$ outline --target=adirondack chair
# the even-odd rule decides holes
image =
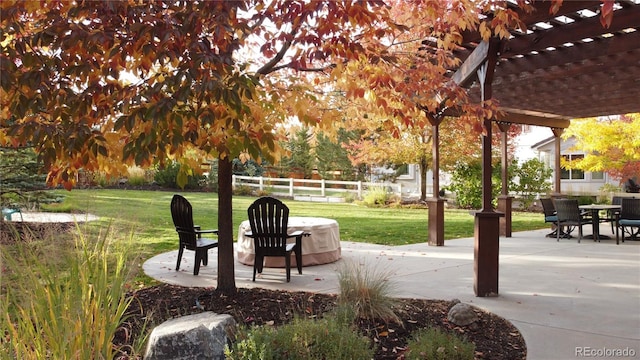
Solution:
[[[306,234],[302,231],[296,231],[289,234],[287,229],[289,213],[289,208],[279,200],[275,198],[266,196],[258,199],[248,207],[248,216],[251,228],[251,232],[244,234],[254,240],[254,246],[255,256],[253,268],[253,281],[255,281],[256,273],[262,273],[264,262],[264,257],[269,256],[281,256],[285,258],[286,276],[286,281],[290,282],[291,264],[291,256],[293,252],[296,257],[296,263],[299,274],[302,274],[302,259],[301,238]],[[291,238],[296,238],[296,243],[290,243],[286,241]]]
[[[195,251],[195,261],[193,271],[194,275],[198,275],[201,264],[206,266],[208,263],[208,250],[218,246],[218,240],[202,237],[202,234],[212,233],[217,234],[219,230],[201,230],[200,226],[193,225],[193,214],[192,207],[188,200],[181,195],[175,194],[172,199],[171,204],[171,212],[174,225],[179,236],[179,252],[177,261],[176,270],[179,270],[183,254],[185,249]]]

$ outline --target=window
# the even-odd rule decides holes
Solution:
[[[561,171],[561,179],[578,180],[584,180],[585,176],[584,171],[577,169],[568,169],[562,166]],[[581,155],[571,154],[569,155],[562,155],[563,163],[571,161],[580,160],[584,158],[584,155],[580,154]]]
[[[401,176],[405,175],[409,175],[409,165],[407,164],[401,164],[403,165],[399,165],[396,169],[396,175]]]
[[[604,180],[604,173],[601,171],[597,171],[599,172],[592,172],[591,175],[592,180]]]

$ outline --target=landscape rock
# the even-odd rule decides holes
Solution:
[[[145,355],[146,360],[219,360],[225,358],[224,353],[225,346],[234,339],[235,328],[236,324],[232,316],[227,314],[217,314],[210,311],[192,315],[169,320],[154,328],[150,336]]]
[[[479,319],[474,309],[474,307],[468,304],[460,302],[456,304],[449,310],[447,318],[449,322],[459,326],[469,326],[473,327],[474,325]]]

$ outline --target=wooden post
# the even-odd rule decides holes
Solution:
[[[561,167],[560,163],[561,157],[561,136],[565,129],[559,128],[552,128],[552,131],[555,137],[555,143],[554,141],[555,148],[555,152],[554,156],[555,160],[554,173],[554,192],[553,196],[558,198],[561,194]]]
[[[499,218],[500,224],[500,236],[512,237],[512,207],[513,197],[509,196],[508,181],[508,168],[509,164],[508,159],[508,139],[507,132],[512,124],[505,122],[498,122],[498,126],[501,132],[502,137],[501,162],[501,175],[502,185],[501,194],[498,198],[498,211],[504,214],[504,216]]]
[[[483,121],[484,132],[482,136],[482,209],[475,214],[475,220],[474,237],[475,241],[474,254],[474,291],[477,297],[498,296],[499,243],[499,218],[502,213],[495,212],[492,205],[492,181],[491,177],[492,171],[491,159],[492,151],[491,147],[492,127],[492,120],[486,117]],[[483,103],[492,97],[492,80],[498,56],[499,41],[493,38],[490,42],[486,60],[477,71],[481,89],[481,98]]]
[[[439,191],[439,125],[444,117],[438,117],[425,111],[425,114],[432,126],[432,177],[432,182],[433,186],[432,193],[433,197],[427,200],[429,214],[428,217],[428,244],[434,246],[444,246],[444,208],[445,200],[440,198]]]

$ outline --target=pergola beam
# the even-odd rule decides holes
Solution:
[[[521,8],[515,7],[513,9],[518,15],[520,20],[529,27],[530,26],[538,22],[544,22],[549,21],[550,18],[569,15],[583,9],[599,9],[600,5],[600,1],[586,0],[582,0],[578,1],[564,1],[556,14],[550,15],[549,14],[551,3],[546,1],[537,1],[532,4],[533,12],[527,12]],[[482,38],[478,31],[464,31],[462,44],[471,43],[478,43]]]
[[[516,55],[527,54],[533,51],[545,51],[548,47],[553,47],[557,48],[566,43],[572,43],[587,38],[592,38],[599,37],[604,33],[615,33],[631,27],[637,26],[640,18],[640,7],[630,7],[626,9],[621,9],[615,12],[615,20],[608,29],[604,29],[601,24],[598,16],[585,19],[561,26],[556,26],[550,29],[514,38],[508,42],[501,56],[503,59],[512,57]]]
[[[511,58],[507,61],[502,61],[498,67],[496,77],[503,77],[511,75],[516,75],[526,72],[532,73],[540,69],[545,69],[568,64],[579,66],[580,62],[587,60],[604,59],[610,56],[621,55],[625,57],[628,64],[633,64],[635,58],[637,64],[637,56],[624,56],[633,51],[636,55],[640,48],[640,30],[623,36],[615,36],[607,38],[599,39],[589,43],[578,43],[571,47],[566,47],[558,48],[554,51],[548,51],[543,54],[525,56],[520,58]]]
[[[566,128],[571,124],[569,119],[550,114],[539,113],[530,111],[525,111],[516,109],[500,108],[499,112],[494,120],[500,122],[506,122],[514,124],[522,124],[556,128]]]

